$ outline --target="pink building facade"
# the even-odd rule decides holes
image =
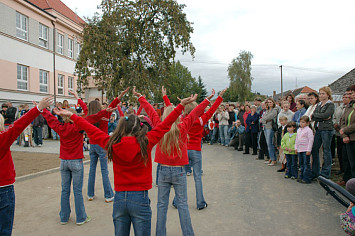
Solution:
[[[0,102],[11,101],[15,104],[29,103],[32,101],[37,101],[49,94],[56,94],[56,100],[60,101],[67,99],[71,104],[76,102],[69,93],[70,90],[76,90],[78,85],[76,76],[74,74],[76,61],[79,56],[81,45],[80,35],[83,31],[84,21],[59,0],[0,0],[0,17],[1,15],[0,27]],[[98,91],[97,95],[102,95]],[[89,100],[88,96],[85,100]]]

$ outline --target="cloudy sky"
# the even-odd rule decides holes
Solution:
[[[177,57],[191,72],[196,77],[200,74],[209,89],[214,88],[218,91],[229,85],[227,70],[229,63],[236,58],[241,50],[250,51],[254,56],[252,63],[252,90],[265,94],[271,95],[274,89],[278,94],[281,90],[280,83],[280,65],[283,65],[283,79],[284,91],[307,85],[315,89],[331,83],[355,67],[355,32],[354,28],[355,16],[355,1],[349,0],[330,1],[326,0],[300,0],[296,1],[274,0],[252,0],[248,1],[232,0],[178,0],[179,3],[186,5],[185,12],[189,21],[193,22],[194,32],[191,39],[196,49],[194,60],[190,55],[178,55]],[[97,0],[61,0],[81,17],[89,17],[93,15],[101,1]]]

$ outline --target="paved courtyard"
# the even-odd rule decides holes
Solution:
[[[205,199],[209,203],[208,208],[201,211],[196,210],[193,176],[188,176],[188,191],[190,212],[194,229],[196,235],[345,235],[340,228],[338,215],[346,210],[331,197],[326,195],[322,188],[315,182],[309,185],[302,185],[293,180],[287,180],[283,178],[283,174],[275,172],[278,167],[268,167],[263,161],[255,160],[255,156],[245,155],[232,149],[217,145],[211,146],[203,145],[203,179]],[[75,214],[73,196],[71,196],[72,215],[68,225],[60,225],[59,220],[60,193],[61,189],[59,171],[54,171],[37,176],[19,178],[15,185],[16,199],[15,221],[13,235],[113,235],[112,210],[112,203],[104,203],[103,191],[101,179],[99,171],[96,182],[96,197],[94,201],[90,202],[85,199],[85,205],[88,215],[92,216],[92,221],[82,226],[76,226],[75,221]],[[168,235],[182,235],[177,210],[170,205],[168,212],[167,229]],[[150,191],[151,206],[153,211],[152,224],[152,235],[155,234],[157,187],[154,186]],[[34,155],[33,151],[50,149],[54,152],[55,142],[47,141],[42,148],[31,148],[29,155]],[[85,165],[84,186],[83,192],[86,197],[88,170],[89,165]],[[110,178],[113,185],[112,163],[109,164]],[[154,179],[156,165],[154,164],[153,175]],[[171,201],[173,196],[173,189],[171,195]]]

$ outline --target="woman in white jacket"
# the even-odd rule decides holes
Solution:
[[[220,113],[218,114],[219,126],[219,130],[221,142],[222,147],[223,146],[228,146],[229,144],[228,126],[229,114],[227,110],[226,112],[224,105],[221,105],[219,108]]]

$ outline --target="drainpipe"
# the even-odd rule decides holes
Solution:
[[[56,73],[55,75],[56,69],[56,29],[54,21],[52,19],[53,31],[53,68],[54,84],[54,106],[56,106]]]

